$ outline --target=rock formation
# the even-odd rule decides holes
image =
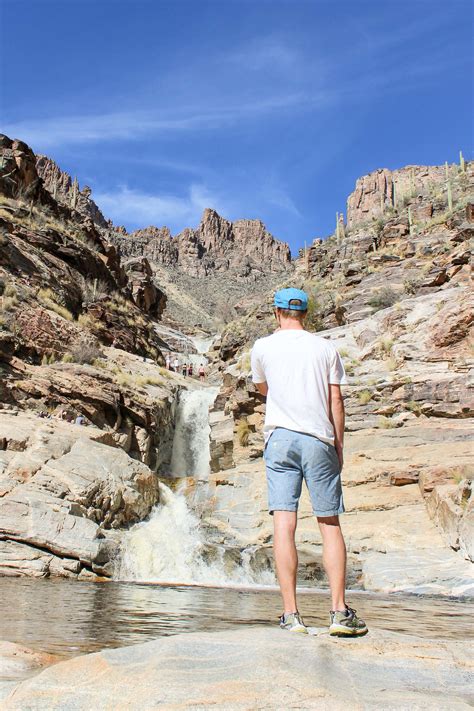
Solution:
[[[122,708],[211,708],[233,710],[256,708],[281,709],[325,709],[329,711],[343,711],[348,708],[418,709],[467,709],[466,699],[469,693],[469,651],[467,642],[424,640],[412,636],[375,630],[362,639],[340,641],[320,632],[317,636],[301,635],[283,635],[281,631],[260,627],[209,633],[203,632],[165,637],[143,644],[86,655],[57,664],[16,686],[4,701],[4,711],[49,708],[73,708],[79,711],[117,706],[118,697]]]
[[[469,288],[469,241],[474,235],[473,166],[409,167],[394,172],[383,170],[360,179],[348,202],[348,221],[326,240],[318,239],[292,263],[287,245],[274,239],[259,220],[228,221],[207,209],[199,226],[172,237],[168,229],[152,227],[128,235],[97,213],[89,195],[47,158],[36,158],[26,144],[2,136],[0,175],[0,401],[1,571],[10,575],[109,576],[122,529],[146,516],[158,498],[157,473],[170,463],[176,394],[185,380],[162,369],[162,349],[180,348],[173,325],[190,333],[199,325],[212,329],[227,322],[211,353],[214,377],[223,383],[211,412],[211,473],[206,481],[186,482],[193,489],[205,486],[203,521],[211,545],[233,550],[253,547],[252,564],[269,567],[271,526],[266,510],[261,429],[266,406],[249,379],[249,350],[254,339],[274,329],[270,292],[290,280],[310,293],[309,327],[334,341],[345,361],[350,384],[345,388],[347,415],[346,514],[350,582],[374,590],[406,590],[461,594],[470,591],[473,513],[472,472],[469,468],[470,439],[474,410],[469,377],[473,367],[470,340],[474,313]],[[301,579],[322,584],[321,553],[307,498],[302,499],[299,534]],[[86,430],[60,418],[83,416],[88,424]]]
[[[36,168],[38,175],[42,180],[44,186],[56,201],[69,207],[70,209],[75,210],[83,216],[89,218],[98,226],[104,228],[110,227],[110,223],[105,219],[102,213],[96,204],[91,198],[91,190],[87,185],[81,189],[76,178],[73,180],[69,174],[61,170],[57,164],[51,159],[43,155],[38,155],[36,158]]]
[[[345,480],[347,513],[343,522],[348,541],[350,578],[373,590],[472,591],[472,548],[474,517],[471,458],[474,402],[471,388],[473,304],[470,286],[469,241],[474,235],[472,211],[474,164],[450,175],[454,205],[450,211],[446,196],[434,201],[424,182],[417,183],[417,214],[407,204],[379,215],[379,202],[369,197],[369,189],[387,191],[387,171],[358,180],[358,204],[366,209],[365,225],[347,226],[345,235],[316,241],[296,261],[293,282],[310,293],[309,327],[335,343],[345,362],[349,383],[344,389],[347,417]],[[266,511],[264,470],[261,463],[264,405],[249,378],[249,351],[254,339],[274,330],[270,293],[260,304],[248,304],[239,317],[227,325],[214,347],[215,362],[224,362],[224,382],[211,414],[212,497],[214,504],[208,520],[222,533],[219,541],[261,545],[262,555],[272,530]],[[303,496],[298,532],[302,561],[320,560],[320,542],[313,525],[308,497]],[[445,167],[413,170],[417,180],[445,174]],[[303,563],[299,575],[324,582],[320,564],[312,571]],[[411,177],[411,167],[398,172]],[[351,222],[361,219],[353,210]]]
[[[284,272],[290,268],[291,257],[288,245],[277,240],[268,232],[260,220],[239,220],[232,223],[219,216],[213,209],[205,209],[199,227],[195,230],[188,228],[172,239],[169,229],[151,227],[123,236],[114,236],[114,242],[119,245],[123,254],[133,256],[146,256],[153,262],[160,265],[175,267],[184,273],[194,277],[206,277],[216,273],[232,271],[238,277],[245,278],[258,275]]]

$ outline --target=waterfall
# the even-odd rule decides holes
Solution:
[[[243,550],[237,561],[234,550],[206,543],[198,518],[189,507],[183,494],[173,492],[164,484],[160,483],[160,504],[154,508],[148,520],[137,524],[126,534],[117,571],[115,578],[124,581],[139,581],[182,584],[237,585],[274,584],[273,574],[268,570],[256,573],[251,566],[251,549]]]
[[[218,387],[209,387],[211,388],[182,391],[179,398],[177,411],[171,463],[171,474],[176,477],[192,476],[197,479],[207,478],[210,468],[209,437],[210,433],[209,418],[209,408],[215,399],[218,391]]]
[[[243,551],[207,542],[197,515],[190,507],[183,493],[173,491],[164,484],[160,482],[160,502],[152,511],[148,519],[132,527],[125,535],[122,541],[120,557],[117,563],[115,579],[164,583],[230,585],[274,584],[274,574],[268,569],[256,572],[253,563],[253,548],[248,548]],[[203,483],[208,480],[210,469],[209,434],[209,408],[217,394],[219,388],[201,388],[181,392],[178,404],[171,467],[172,477],[191,477]],[[207,489],[202,484],[198,498],[206,507]]]

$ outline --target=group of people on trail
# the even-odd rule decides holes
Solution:
[[[340,355],[331,342],[303,329],[308,307],[308,297],[303,290],[292,288],[278,290],[274,298],[274,313],[278,326],[275,332],[256,341],[251,352],[252,379],[261,395],[266,396],[266,409],[264,427],[264,457],[266,468],[269,513],[273,516],[274,530],[273,542],[275,565],[284,607],[279,627],[292,632],[309,633],[297,607],[296,586],[298,559],[295,541],[298,506],[304,480],[307,487],[323,542],[323,564],[329,580],[332,601],[329,632],[333,636],[357,636],[367,634],[367,625],[345,601],[346,548],[338,517],[344,510],[341,480],[345,415],[341,386],[346,381],[344,368]]]
[[[173,362],[170,355],[168,354],[166,357],[166,369],[177,373],[181,373],[185,377],[194,377],[194,368],[192,362],[188,363],[187,364],[185,360],[181,365],[179,358],[175,357]],[[205,368],[204,363],[201,363],[198,370],[199,379],[202,381],[205,379]]]

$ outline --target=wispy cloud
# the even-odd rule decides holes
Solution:
[[[202,112],[191,108],[182,110],[174,115],[155,112],[110,113],[97,115],[61,116],[50,119],[33,119],[11,123],[3,126],[3,132],[12,137],[19,137],[42,150],[52,147],[95,141],[132,140],[152,135],[167,134],[171,132],[214,130],[231,126],[240,121],[254,118],[267,113],[293,108],[308,102],[308,97],[301,93],[275,95],[258,101],[228,106],[213,106]]]
[[[116,190],[94,194],[94,199],[106,216],[111,218],[116,224],[124,223],[142,227],[146,225],[167,225],[174,231],[182,229],[182,225],[195,226],[199,221],[203,210],[207,207],[212,207],[225,215],[226,209],[220,197],[210,191],[206,186],[199,184],[191,184],[186,194],[182,195],[152,194],[130,189],[126,186],[121,186]]]
[[[270,69],[274,71],[286,70],[295,68],[300,62],[302,58],[296,48],[285,42],[273,37],[258,37],[234,51],[230,52],[224,56],[224,60],[237,65],[241,68],[249,69],[258,71]]]

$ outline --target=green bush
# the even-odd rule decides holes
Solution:
[[[387,308],[391,306],[397,301],[398,297],[395,291],[389,286],[385,286],[373,295],[368,301],[368,305],[373,307],[375,311],[382,309]]]

